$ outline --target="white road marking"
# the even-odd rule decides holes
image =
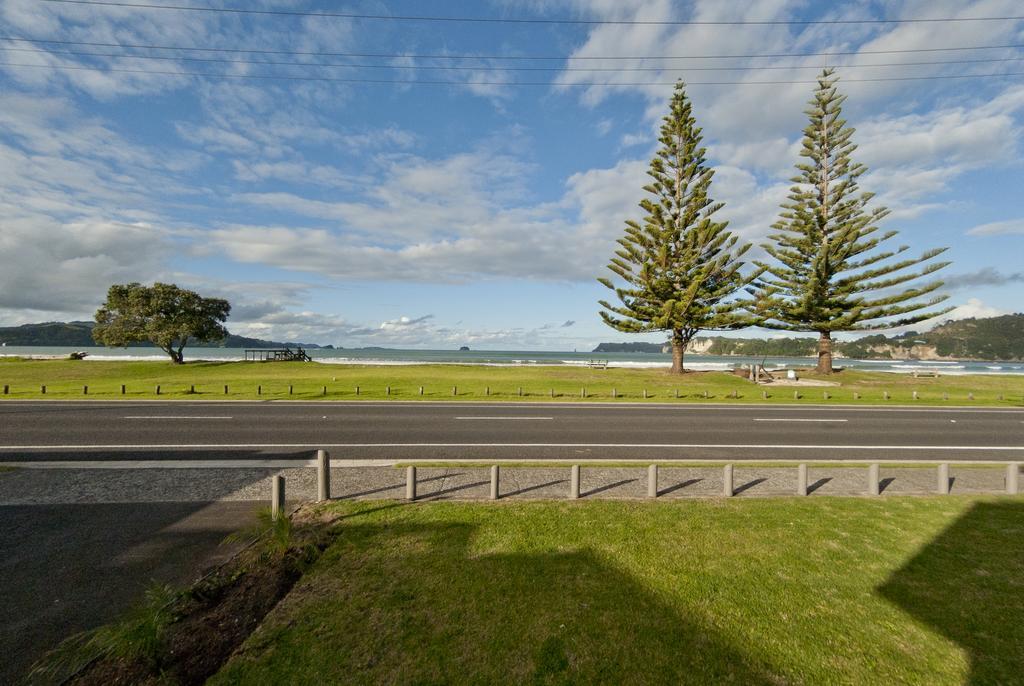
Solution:
[[[230,420],[234,418],[230,416],[126,416],[122,419],[133,420],[215,420]]]
[[[455,420],[499,420],[503,421],[508,420],[553,420],[553,417],[518,416],[456,416]]]
[[[754,418],[753,421],[758,422],[826,422],[837,423],[848,422],[848,419],[828,419],[806,418]]]
[[[324,443],[260,443],[238,444],[130,444],[26,445],[0,445],[0,451],[25,450],[139,450],[168,449],[172,450],[193,449],[285,449],[368,448],[592,448],[627,449],[631,448],[690,449],[703,449],[831,450],[958,451],[1011,451],[1024,452],[1024,446],[1003,446],[877,445],[764,444],[686,444],[602,443],[367,443]]]

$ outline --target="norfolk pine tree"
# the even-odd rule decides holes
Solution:
[[[677,83],[670,104],[670,112],[663,120],[659,139],[660,145],[647,173],[653,181],[642,189],[651,195],[639,202],[646,214],[642,223],[627,220],[625,234],[607,268],[626,284],[618,288],[609,278],[599,278],[600,283],[613,290],[622,304],[616,307],[602,299],[601,317],[611,328],[630,333],[669,331],[673,357],[672,372],[682,373],[685,347],[700,330],[730,330],[748,325],[751,317],[729,298],[753,280],[740,273],[744,263],[739,259],[751,245],[737,246],[738,238],[726,229],[728,223],[714,221],[712,217],[724,205],[710,200],[708,193],[714,172],[706,163],[706,149],[701,147],[702,130],[697,126],[682,82]]]
[[[768,328],[819,333],[817,372],[832,373],[832,332],[886,329],[909,325],[944,314],[950,309],[928,310],[949,296],[932,294],[943,285],[941,280],[906,288],[899,287],[943,268],[950,262],[930,262],[947,248],[930,249],[917,257],[900,258],[909,246],[886,249],[878,247],[898,233],[893,230],[882,233],[877,224],[890,212],[885,207],[867,208],[874,193],[859,192],[858,178],[868,170],[850,158],[856,147],[851,140],[854,131],[841,117],[841,107],[847,96],[838,94],[832,69],[823,70],[808,111],[809,123],[805,129],[801,156],[809,160],[798,164],[790,193],[764,249],[773,260],[754,263],[764,270],[754,290],[753,310],[760,318],[757,324]],[[928,263],[917,272],[911,268]]]

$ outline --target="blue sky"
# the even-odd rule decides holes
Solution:
[[[1024,212],[1020,137],[1024,108],[1024,76],[867,82],[863,78],[1024,73],[1024,61],[989,61],[1024,57],[1022,49],[904,52],[885,51],[1024,44],[1024,21],[831,24],[517,24],[392,21],[315,16],[229,14],[0,0],[4,37],[65,42],[1,41],[0,93],[0,324],[91,317],[111,282],[164,280],[230,299],[235,306],[228,328],[240,334],[341,345],[500,349],[587,349],[605,340],[662,340],[663,336],[627,337],[601,324],[596,302],[607,293],[597,282],[628,217],[637,217],[647,165],[672,86],[607,84],[686,80],[716,173],[711,195],[726,203],[720,215],[747,241],[763,241],[787,191],[812,86],[806,83],[760,84],[755,81],[808,81],[826,63],[838,65],[860,160],[871,168],[861,184],[894,212],[884,223],[916,250],[947,245],[954,264],[944,271],[956,318],[1022,311]],[[639,21],[780,21],[1024,15],[1017,0],[829,2],[770,0],[748,3],[655,0],[298,2],[220,3],[196,0],[196,6],[374,14]],[[217,75],[440,81],[432,85],[231,78]],[[768,54],[806,56],[714,59],[706,56]],[[554,60],[501,60],[497,56],[555,56]],[[170,58],[94,57],[72,51]],[[475,59],[434,59],[407,55],[471,56]],[[323,63],[373,65],[357,68],[311,66]],[[852,52],[844,57],[807,56],[819,52]],[[697,85],[702,81],[734,81],[742,85]],[[176,50],[113,46],[170,46]],[[644,61],[593,58],[647,57]]]

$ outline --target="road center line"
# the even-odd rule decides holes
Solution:
[[[133,420],[215,420],[230,420],[234,418],[230,416],[126,416],[122,419]]]
[[[758,422],[823,422],[838,423],[847,422],[847,419],[831,419],[809,418],[754,418],[753,421]]]
[[[505,421],[510,420],[514,421],[519,420],[553,420],[553,417],[518,416],[456,416],[455,420],[494,420]]]

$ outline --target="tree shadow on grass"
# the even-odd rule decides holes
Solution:
[[[223,671],[212,680],[212,684],[281,683],[300,674],[304,683],[517,683],[541,684],[702,683],[764,684],[781,681],[771,668],[720,637],[696,615],[672,607],[635,580],[588,550],[478,555],[469,547],[477,526],[467,522],[428,525],[393,521],[386,524],[346,524],[339,538]]]
[[[958,644],[967,653],[970,663],[969,685],[1021,683],[1024,674],[1024,501],[979,502],[939,535],[877,589],[880,595]]]

